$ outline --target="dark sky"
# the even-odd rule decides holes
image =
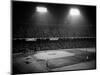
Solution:
[[[95,37],[96,35],[96,6],[88,6],[78,5],[62,4],[58,4],[44,3],[28,2],[21,2],[15,1],[13,2],[12,3],[12,20],[13,36],[14,38],[18,38],[21,37],[19,38],[36,37]],[[70,26],[70,24],[66,19],[67,23],[64,22],[64,20],[66,16],[67,13],[68,15],[69,10],[71,7],[75,7],[79,8],[82,13],[82,14],[84,18],[84,23],[85,21],[84,25],[80,25],[75,27]],[[36,9],[34,9],[38,6],[42,6],[47,7],[48,11],[48,14],[47,12],[46,17],[43,17],[36,13]],[[42,18],[42,22],[41,20]]]

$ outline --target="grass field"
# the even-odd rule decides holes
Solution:
[[[29,53],[25,54],[21,53],[13,54],[13,73],[16,74],[31,73],[47,72],[60,71],[78,70],[93,69],[97,68],[96,67],[96,49],[94,48],[75,48],[71,49],[64,49],[52,50],[38,51],[34,53],[33,51],[33,53]]]

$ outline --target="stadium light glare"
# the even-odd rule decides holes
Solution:
[[[42,7],[38,6],[37,8],[36,6],[36,11],[42,13],[46,13],[47,12],[47,8],[46,7]]]
[[[75,8],[71,8],[69,14],[72,16],[79,16],[80,14],[80,13],[79,9]]]

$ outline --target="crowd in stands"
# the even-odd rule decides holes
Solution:
[[[38,38],[42,37],[40,38],[50,37],[48,38],[53,37],[72,37],[70,36],[77,37],[95,37],[96,35],[95,36],[96,31],[95,33],[95,28],[94,27],[92,28],[93,27],[85,28],[74,29],[63,27],[57,27],[59,28],[55,27],[50,27],[52,28],[48,27],[44,27],[42,24],[43,27],[39,26],[40,27],[31,27],[34,25],[31,25],[30,24],[29,30],[27,26],[29,26],[29,25],[21,25],[23,26],[18,28],[21,28],[17,31],[14,31],[13,36],[15,38],[21,38],[19,37],[26,38],[30,38],[28,37],[32,38],[35,37],[33,38]],[[13,29],[16,30],[16,29],[17,28]]]

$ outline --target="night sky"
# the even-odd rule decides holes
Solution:
[[[95,37],[96,35],[96,6],[87,6],[79,5],[63,4],[47,3],[30,2],[13,1],[12,4],[12,23],[13,37],[16,38],[30,38],[37,37],[35,38],[42,37]],[[78,24],[72,23],[74,24],[70,23],[73,21],[69,21],[67,18],[69,11],[69,10],[71,7],[75,7],[79,9],[82,15],[82,21],[83,19],[82,23],[80,20]],[[48,11],[47,13],[42,15],[36,12],[36,7],[38,6],[42,6],[47,7]]]

